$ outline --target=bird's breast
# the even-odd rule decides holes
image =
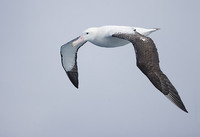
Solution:
[[[92,40],[94,41],[89,41],[92,43],[96,45],[101,47],[105,47],[110,48],[123,46],[131,42],[129,42],[129,41],[118,38],[112,37],[107,37],[103,38],[99,38]]]

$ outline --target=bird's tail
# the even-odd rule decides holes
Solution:
[[[161,28],[154,28],[150,29],[140,28],[135,27],[135,30],[139,33],[145,35],[143,36],[147,36],[153,32],[154,32],[160,29]]]

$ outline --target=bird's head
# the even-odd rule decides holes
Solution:
[[[95,36],[97,32],[97,28],[89,28],[87,29],[86,29],[78,39],[72,43],[72,45],[73,47],[79,44],[87,41],[91,41],[94,40]]]

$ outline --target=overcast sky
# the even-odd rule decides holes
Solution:
[[[101,0],[97,1],[91,0],[74,1],[60,0],[0,0],[0,7],[0,106],[0,137],[134,137],[189,137],[200,137],[200,93],[199,89],[200,81],[199,77],[200,63],[200,47],[199,40],[200,26],[199,8],[200,2],[196,0],[129,0],[115,1]],[[178,91],[189,113],[188,114],[179,109],[154,87],[136,66],[135,52],[131,44],[121,47],[109,49],[98,47],[88,42],[84,46],[80,48],[78,56],[79,78],[79,89],[76,89],[70,82],[61,65],[60,56],[60,46],[80,35],[85,28],[101,25],[123,25],[150,28],[161,28],[160,30],[151,34],[150,36],[156,44],[159,54],[161,68],[171,81]]]

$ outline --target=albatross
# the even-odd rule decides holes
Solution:
[[[88,41],[98,46],[103,47],[112,48],[126,45],[132,43],[135,50],[136,56],[137,67],[142,71],[156,88],[161,92],[178,107],[182,110],[188,113],[177,91],[168,78],[161,70],[159,64],[159,59],[157,49],[152,39],[147,36],[151,33],[158,30],[158,28],[148,29],[136,27],[124,26],[103,26],[101,27],[94,27],[86,29],[82,34],[82,35],[61,46],[60,52],[61,56],[61,62],[64,69],[66,73],[73,85],[77,88],[79,83],[78,80],[77,54],[77,52],[81,46],[82,46]]]

